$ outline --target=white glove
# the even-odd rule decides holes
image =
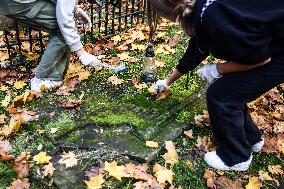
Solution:
[[[86,52],[82,54],[79,58],[82,64],[84,64],[86,66],[94,67],[94,68],[98,66],[103,66],[100,60],[99,60],[93,55]]]
[[[163,90],[167,90],[171,87],[169,86],[168,86],[166,82],[168,80],[164,79],[166,80],[158,80],[155,85],[154,88],[154,93],[157,94],[160,92],[165,91]]]
[[[203,80],[208,80],[206,81],[211,82],[215,79],[222,77],[222,74],[221,76],[217,69],[217,64],[207,64],[203,66],[197,70],[197,75]]]
[[[78,6],[76,6],[75,9],[75,16],[79,21],[80,23],[84,24],[84,26],[86,30],[90,30],[92,26],[92,24],[91,19],[85,11]]]

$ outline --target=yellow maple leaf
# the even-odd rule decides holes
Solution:
[[[76,155],[72,152],[65,153],[65,151],[63,155],[60,156],[62,157],[59,161],[58,163],[63,164],[65,164],[66,168],[75,166],[76,165],[77,165],[78,160]]]
[[[125,166],[117,166],[117,162],[116,161],[110,162],[112,163],[105,162],[105,171],[107,171],[108,172],[110,176],[112,176],[117,179],[120,180],[121,180],[122,177],[129,177],[129,173],[128,175],[125,171],[124,172]]]
[[[269,181],[273,180],[269,175],[269,173],[261,170],[260,172],[259,170],[259,179],[262,181],[269,180]]]
[[[23,88],[23,87],[27,85],[27,83],[25,81],[21,80],[17,81],[14,83],[14,88],[18,89],[18,90]]]
[[[0,62],[3,62],[9,59],[9,56],[8,51],[4,50],[6,51],[0,51]]]
[[[4,114],[1,114],[0,117],[0,124],[3,124],[7,122],[5,121],[7,118],[8,117]]]
[[[31,61],[37,60],[40,56],[41,55],[37,54],[31,52],[27,54],[26,55],[26,60]]]
[[[161,156],[165,159],[166,163],[168,163],[172,165],[179,162],[179,158],[174,145],[172,141],[165,141],[165,148],[166,148],[168,152]]]
[[[262,184],[258,178],[259,177],[251,177],[249,178],[249,182],[246,186],[246,189],[260,189],[262,185]]]
[[[122,40],[120,36],[121,35],[117,35],[113,37],[110,39],[114,41],[114,43],[116,43],[116,44]]]
[[[159,146],[158,143],[159,142],[150,141],[146,141],[146,146],[152,148],[157,148]]]
[[[281,165],[269,165],[268,168],[269,172],[273,174],[279,175],[283,175],[283,171]]]
[[[157,39],[165,37],[166,33],[167,32],[159,32],[156,36]]]
[[[156,177],[158,182],[160,183],[158,184],[166,184],[166,180],[167,181],[171,184],[172,184],[174,174],[172,170],[169,170],[162,166],[158,164],[155,165],[155,169],[154,173],[155,172],[154,176]]]
[[[83,181],[86,183],[87,187],[87,189],[101,189],[102,187],[102,185],[105,181],[105,179],[104,179],[102,174],[99,174],[99,175],[92,177],[91,177],[89,181],[85,181],[87,180]]]
[[[156,59],[155,62],[156,67],[160,67],[161,68],[165,66],[165,62],[164,62],[160,60]]]
[[[85,69],[81,71],[79,75],[79,79],[78,77],[79,81],[82,81],[88,79],[91,74],[89,70],[85,70]]]
[[[1,105],[2,107],[6,107],[10,104],[11,100],[11,96],[10,95],[6,95],[4,99],[1,101]]]
[[[7,86],[3,85],[0,87],[0,91],[4,92],[8,90],[9,88]]]
[[[134,87],[141,90],[142,89],[146,89],[148,86],[144,83],[141,83],[133,85],[136,86]]]
[[[52,157],[47,155],[47,152],[40,152],[40,153],[36,155],[33,157],[33,161],[37,162],[35,163],[38,164],[45,164],[49,163],[49,162],[52,158]]]
[[[132,44],[131,46],[131,50],[133,50],[144,51],[146,48],[146,46],[142,44]]]
[[[121,61],[125,61],[129,59],[131,57],[126,53],[120,53],[122,54],[117,54],[117,57],[119,57]]]
[[[118,77],[114,75],[108,78],[108,82],[112,83],[114,85],[119,85],[123,83],[123,80],[118,78]]]

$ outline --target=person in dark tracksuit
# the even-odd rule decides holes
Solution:
[[[252,101],[274,87],[284,82],[284,1],[280,0],[273,0],[269,1],[263,0],[177,0],[150,0],[153,9],[160,15],[174,21],[179,21],[183,29],[191,38],[189,45],[184,55],[180,60],[178,65],[169,78],[157,82],[155,86],[155,93],[170,87],[170,85],[182,75],[193,70],[210,54],[218,58],[224,59],[226,62],[222,64],[210,64],[204,65],[197,70],[197,74],[203,79],[212,83],[207,90],[206,96],[208,109],[214,137],[218,146],[216,151],[206,153],[204,160],[212,167],[221,170],[226,170],[247,171],[252,160],[252,152],[256,152],[260,151],[264,143],[261,133],[258,128],[253,122],[248,111],[247,103]]]

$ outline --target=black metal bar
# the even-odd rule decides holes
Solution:
[[[109,4],[109,0],[106,0],[105,3],[105,35],[108,35],[108,19],[109,15],[108,10]]]
[[[91,2],[91,24],[92,22],[91,31],[91,41],[94,42],[94,9],[93,4],[94,6],[93,0],[91,0],[90,4]]]
[[[9,43],[9,38],[8,37],[9,33],[5,28],[4,30],[4,34],[5,38],[4,42],[5,41],[8,52],[9,57],[9,61],[12,62],[11,55],[11,47]]]
[[[42,55],[44,51],[43,37],[42,33],[43,32],[39,31],[39,40],[41,52]]]
[[[19,49],[20,62],[24,61],[23,60],[22,44],[21,42],[20,35],[19,26],[17,22],[18,21],[14,21],[14,25],[16,30],[16,34],[15,34],[17,45]]]
[[[119,10],[118,15],[119,13],[118,18],[118,19],[119,24],[118,29],[120,33],[121,31],[122,27],[121,29],[122,19],[121,20],[122,16],[121,18],[122,10],[122,1],[119,1]]]
[[[32,32],[32,28],[30,27],[28,28],[28,32],[29,38],[28,39],[30,47],[30,51],[31,53],[33,49],[33,45]]]
[[[114,34],[115,32],[115,6],[116,5],[112,4],[112,29],[111,33]]]
[[[128,0],[126,0],[125,4],[126,3],[125,19],[125,25],[124,29],[127,29],[128,27],[128,15],[127,17],[128,13],[128,4],[129,4]]]
[[[131,28],[133,25],[133,23],[135,11],[134,8],[135,10],[135,0],[131,0],[131,4],[132,2],[131,7],[132,5],[131,14]]]

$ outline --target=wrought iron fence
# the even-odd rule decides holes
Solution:
[[[84,0],[84,3],[82,3],[83,9],[87,11],[91,18],[92,26],[90,31],[86,32],[84,28],[79,29],[82,33],[82,38],[84,42],[91,41],[89,42],[94,42],[97,36],[97,35],[110,36],[117,34],[126,30],[138,24],[146,22],[145,21],[147,5],[147,0]],[[23,58],[23,54],[27,54],[23,50],[27,51],[27,49],[31,52],[35,50],[43,53],[45,46],[47,40],[48,34],[44,32],[36,30],[26,25],[23,25],[14,20],[12,28],[3,30],[0,40],[0,50],[4,50],[8,52],[10,62],[12,58],[18,57],[21,63]],[[26,46],[30,46],[27,48]]]

